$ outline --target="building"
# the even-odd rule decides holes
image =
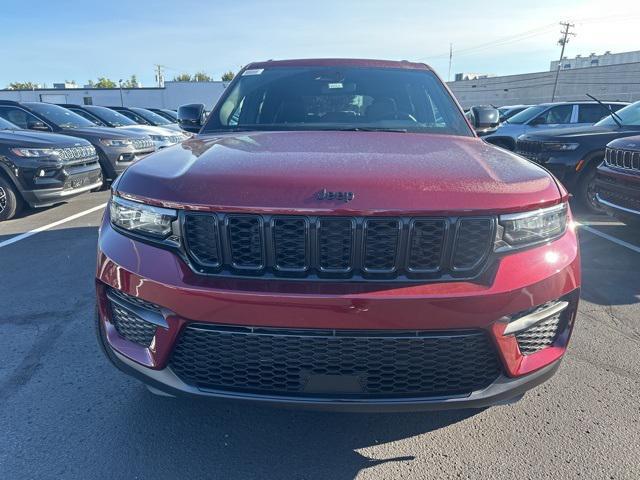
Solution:
[[[454,79],[455,77],[455,81],[470,80],[474,80],[478,79],[495,77],[497,75],[493,74],[473,73],[456,73]]]
[[[25,101],[40,101],[52,103],[60,103],[87,104],[109,106],[119,105],[141,107],[177,109],[181,105],[189,103],[204,103],[209,111],[217,101],[226,87],[227,82],[218,81],[206,82],[178,82],[166,81],[163,87],[122,89],[118,88],[105,89],[101,88],[85,88],[72,87],[56,88],[56,83],[52,89],[41,88],[32,90],[0,90],[0,99],[4,100]]]
[[[79,88],[79,86],[74,82],[68,82],[66,81],[62,83],[53,83],[53,88],[56,89],[72,89]]]
[[[636,63],[640,62],[640,51],[625,52],[619,53],[611,53],[610,51],[606,51],[603,55],[598,55],[592,53],[588,56],[578,55],[574,58],[569,59],[565,57],[561,60],[561,70],[580,68],[583,68],[631,63]],[[559,61],[552,61],[550,64],[550,71],[557,71]]]
[[[551,101],[557,70],[549,71],[448,82],[448,85],[463,107],[468,108],[475,105],[496,105],[537,104]],[[555,101],[588,100],[587,93],[604,100],[636,101],[640,99],[640,60],[630,63],[619,63],[582,68],[560,69]]]

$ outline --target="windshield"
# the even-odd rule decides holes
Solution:
[[[117,127],[125,126],[138,125],[137,123],[123,115],[117,112],[106,107],[94,106],[86,106],[85,109],[91,113],[110,126]]]
[[[30,102],[25,104],[32,110],[39,114],[48,121],[57,125],[62,128],[75,128],[96,127],[96,124],[86,119],[67,109],[56,105],[45,103],[34,103]]]
[[[625,126],[640,126],[640,101],[638,101],[621,109],[616,111],[616,119]],[[609,115],[595,124],[597,126],[617,126],[617,124],[610,114]]]
[[[172,123],[165,118],[151,111],[147,110],[143,108],[132,107],[131,110],[135,112],[154,125],[168,125]]]
[[[20,127],[8,121],[1,117],[0,118],[0,130],[15,130],[20,129]]]
[[[441,83],[431,71],[387,68],[333,67],[273,67],[271,68],[247,70],[235,81],[211,114],[202,132],[244,130],[385,130],[437,133],[468,136],[472,134],[463,116]]]
[[[523,124],[530,120],[548,108],[547,106],[533,106],[526,109],[508,119],[506,123],[513,124]]]

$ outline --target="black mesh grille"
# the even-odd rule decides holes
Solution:
[[[146,322],[130,311],[111,301],[111,322],[115,327],[120,336],[132,342],[148,347],[151,343],[156,331],[156,325]]]
[[[308,225],[305,218],[276,218],[273,222],[273,233],[275,266],[278,270],[285,271],[303,271],[308,267],[309,263],[307,251],[307,245]]]
[[[247,215],[216,213],[185,213],[183,222],[186,251],[197,266],[198,272],[222,275],[272,275],[290,278],[351,279],[362,281],[398,279],[406,281],[428,279],[440,279],[447,274],[452,278],[471,278],[479,274],[489,253],[493,240],[495,218],[485,217],[438,218],[420,217],[413,218],[391,217],[340,217]]]
[[[354,226],[352,219],[332,218],[322,218],[319,223],[319,265],[322,270],[329,271],[347,271],[351,268],[353,244]]]
[[[622,207],[638,211],[640,211],[640,190],[634,196],[615,190],[615,186],[612,185],[613,189],[609,189],[601,184],[598,188],[598,194],[601,199]]]
[[[520,350],[523,355],[529,355],[537,352],[553,344],[557,336],[561,319],[561,313],[557,314],[515,335]]]
[[[516,152],[521,155],[533,160],[537,160],[539,155],[542,151],[542,143],[537,141],[522,140],[518,140],[516,146]]]
[[[362,332],[302,330],[231,328],[191,325],[183,331],[172,356],[171,369],[186,383],[207,389],[280,395],[303,396],[307,395],[385,397],[463,395],[486,387],[496,379],[501,372],[494,348],[483,332],[396,332],[385,334],[369,331]]]
[[[408,269],[415,272],[430,272],[439,270],[442,260],[446,220],[417,219],[412,222],[410,233],[410,242],[408,264]]]
[[[368,219],[365,226],[364,265],[365,269],[369,271],[375,271],[388,272],[393,271],[396,267],[400,229],[400,221],[397,219]]]
[[[186,242],[192,254],[197,262],[206,266],[217,267],[222,264],[222,259],[220,250],[219,231],[216,217],[212,215],[187,215],[185,221]]]
[[[454,249],[453,266],[455,269],[464,270],[473,269],[481,262],[488,251],[493,225],[492,220],[488,218],[484,219],[479,218],[477,219],[463,219],[459,221],[457,229],[457,235]]]
[[[264,266],[263,251],[262,223],[260,217],[248,216],[232,216],[228,218],[228,231],[231,256],[234,267],[244,269],[259,269]]]

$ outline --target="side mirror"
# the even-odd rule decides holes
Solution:
[[[33,130],[47,132],[51,131],[50,130],[50,129],[44,122],[36,120],[33,120],[28,122],[27,127],[28,129]]]
[[[179,107],[177,114],[179,127],[186,131],[194,133],[198,133],[204,124],[205,116],[205,104],[187,104]]]
[[[477,134],[480,135],[487,134],[498,128],[499,123],[499,112],[496,108],[488,106],[475,106],[470,109],[469,115],[473,118],[472,123]]]

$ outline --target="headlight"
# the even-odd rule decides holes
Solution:
[[[551,142],[544,142],[544,148],[548,151],[571,151],[575,150],[579,147],[579,143],[573,143]]]
[[[170,140],[170,137],[168,136],[156,135],[150,135],[150,138],[154,141],[161,141],[161,142]]]
[[[175,210],[162,208],[131,201],[123,199],[114,195],[110,202],[110,215],[112,224],[119,228],[144,236],[148,236],[160,240],[167,238],[172,232],[172,223],[177,217],[177,213]]]
[[[132,145],[132,140],[130,139],[101,139],[99,140],[101,144],[110,147],[124,147]]]
[[[14,148],[10,150],[16,155],[23,157],[48,157],[52,156],[56,154],[56,150],[48,148],[41,149],[33,148]]]
[[[566,231],[568,212],[568,205],[564,203],[551,207],[529,212],[503,215],[499,216],[499,227],[496,235],[495,250],[499,252],[533,245],[559,237]]]

